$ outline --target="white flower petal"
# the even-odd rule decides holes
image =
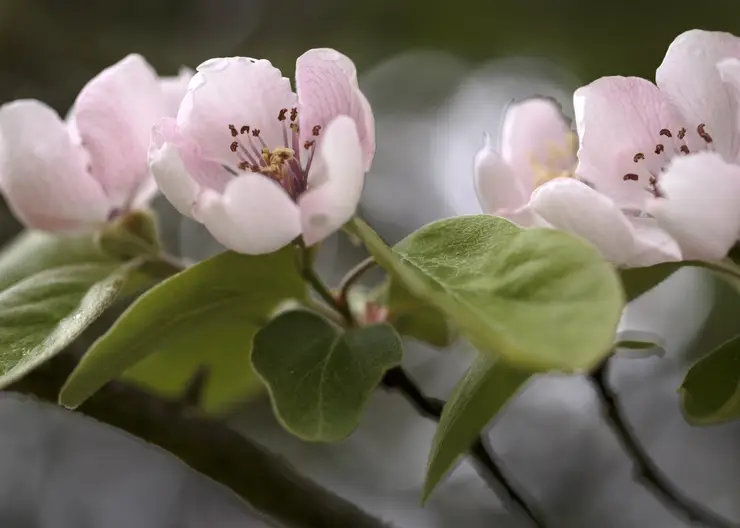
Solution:
[[[716,68],[716,64],[725,57],[740,58],[740,39],[728,33],[697,30],[690,30],[679,35],[670,45],[663,61],[656,72],[656,82],[660,89],[669,96],[689,121],[683,125],[688,129],[687,142],[692,149],[705,146],[695,129],[698,125],[705,124],[707,132],[712,136],[714,149],[728,159],[733,159],[737,156],[740,145],[736,125],[736,116],[738,105],[734,96],[724,85]]]
[[[479,202],[484,212],[495,215],[503,215],[507,212],[519,209],[526,204],[527,198],[532,189],[532,185],[527,186],[522,180],[529,179],[529,172],[516,172],[492,147],[490,138],[486,133],[484,146],[477,152],[474,161],[474,182],[476,194]]]
[[[190,81],[195,73],[192,69],[186,67],[182,67],[177,76],[167,76],[159,78],[159,84],[164,97],[166,107],[164,116],[176,118],[179,107],[186,92],[187,92]]]
[[[11,210],[22,223],[28,227],[53,231],[76,230],[106,221],[110,212],[110,204],[101,184],[92,177],[86,169],[86,157],[81,148],[73,143],[66,124],[59,117],[55,111],[43,103],[33,100],[19,100],[3,105],[0,110],[0,185]]]
[[[171,142],[165,142],[162,146],[151,150],[149,154],[149,163],[153,178],[162,193],[180,213],[188,217],[193,218],[193,207],[201,188],[189,174],[180,155],[179,148]]]
[[[661,228],[654,218],[638,218],[632,217],[630,221],[635,229],[636,242],[633,254],[624,265],[628,267],[638,267],[651,266],[659,263],[682,260],[682,253],[677,241]]]
[[[273,252],[284,246],[301,234],[301,220],[298,207],[290,198],[283,188],[267,177],[259,174],[248,173],[235,178],[227,185],[223,195],[209,189],[203,191],[199,197],[194,213],[195,218],[203,223],[218,242],[235,251],[247,254],[261,254]]]
[[[661,176],[660,187],[665,197],[648,203],[648,212],[653,215],[660,225],[677,240],[686,259],[717,260],[724,257],[740,235],[740,166],[726,163],[718,153],[703,152],[694,155],[676,158]]]
[[[354,120],[347,116],[339,116],[328,125],[318,155],[322,156],[325,173],[320,184],[304,193],[299,199],[304,243],[312,245],[336,231],[354,215],[361,195],[364,182],[364,171],[363,150]]]
[[[635,246],[635,237],[633,228],[627,218],[610,199],[594,190],[587,185],[573,178],[557,178],[539,187],[533,194],[530,200],[530,208],[555,228],[580,236],[597,248],[606,259],[618,265],[625,264],[634,252]]]

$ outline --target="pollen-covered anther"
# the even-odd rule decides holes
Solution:
[[[261,132],[260,129],[253,128],[251,132],[253,137],[259,137]]]
[[[706,131],[706,125],[702,123],[702,124],[698,125],[697,128],[697,132],[700,137],[707,143],[712,143],[713,139],[711,135]]]
[[[682,128],[684,127],[680,128],[677,135],[678,139],[684,139],[687,132],[686,128]]]
[[[322,127],[319,125],[315,125],[312,129],[312,135],[315,136],[319,136],[320,132]]]
[[[238,133],[235,126],[233,124],[229,124],[228,126],[231,133],[232,137],[236,137],[238,134]]]
[[[295,122],[298,116],[298,112],[297,108],[293,107],[295,108],[291,108],[290,113],[290,118],[291,122]]]
[[[281,122],[286,120],[287,119],[286,115],[288,111],[288,109],[286,108],[282,108],[284,109],[281,109],[278,115],[278,120],[281,121]]]
[[[238,146],[239,148],[239,144],[237,141],[233,141],[230,145],[230,150],[233,152],[237,152]]]
[[[639,152],[633,157],[633,161],[636,163],[641,160],[643,160],[645,159],[645,155],[643,153]]]
[[[659,155],[660,154],[664,152],[665,148],[663,144],[657,144],[655,147],[654,153]]]
[[[315,145],[315,140],[304,141],[304,149],[308,150]]]

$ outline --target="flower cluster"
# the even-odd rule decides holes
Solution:
[[[475,159],[475,185],[484,212],[505,217],[521,225],[552,227],[574,233],[593,243],[607,259],[621,266],[647,266],[666,261],[722,259],[740,237],[740,39],[727,33],[694,30],[682,34],[673,41],[656,73],[656,83],[637,77],[606,76],[574,91],[576,137],[556,104],[548,99],[533,99],[513,105],[506,113],[498,151],[488,141]]]

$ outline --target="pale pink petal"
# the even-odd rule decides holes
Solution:
[[[482,209],[487,213],[500,216],[524,206],[531,191],[532,183],[526,184],[522,180],[529,180],[529,173],[523,172],[517,172],[508,164],[502,158],[492,147],[490,137],[486,134],[484,147],[476,154],[474,161],[474,181],[476,193]]]
[[[706,125],[705,130],[711,135],[714,148],[729,160],[737,157],[740,144],[736,124],[738,105],[734,95],[724,85],[716,68],[716,63],[725,58],[740,58],[740,39],[728,33],[697,30],[690,30],[679,35],[671,44],[662,63],[656,73],[656,81],[661,90],[668,95],[681,110],[687,121],[684,125],[688,130],[687,138],[690,147],[702,148],[706,144],[697,133],[696,127],[701,124]]]
[[[634,251],[635,245],[635,236],[633,228],[627,218],[610,199],[594,190],[587,185],[573,178],[556,178],[537,188],[530,199],[530,206],[533,211],[555,228],[580,236],[597,248],[606,259],[618,265],[626,263]]]
[[[149,164],[155,182],[161,192],[180,213],[193,219],[193,208],[201,189],[200,185],[190,176],[180,155],[180,150],[174,143],[166,142],[160,146],[152,148],[149,154]]]
[[[276,251],[298,237],[301,232],[301,221],[298,207],[278,184],[263,175],[248,173],[232,180],[227,186],[223,195],[207,189],[200,195],[194,216],[204,224],[216,240],[228,248],[241,253],[250,254],[262,254]]]
[[[102,184],[114,207],[127,207],[135,192],[148,174],[147,155],[151,127],[164,115],[165,105],[156,72],[140,55],[132,54],[104,70],[89,82],[81,91],[74,104],[75,108],[74,119],[84,146],[90,154],[91,173]]]
[[[300,107],[299,115],[301,135],[301,141],[315,139],[312,134],[315,126],[325,127],[337,116],[346,115],[352,118],[356,124],[362,150],[365,171],[369,171],[375,151],[375,137],[374,118],[369,103],[358,87],[355,66],[348,57],[332,49],[323,48],[309,50],[298,58],[296,66],[296,85]]]
[[[159,83],[164,97],[166,107],[163,116],[176,117],[182,100],[188,88],[191,79],[195,73],[192,69],[186,67],[182,67],[177,76],[172,76],[160,77]]]
[[[694,155],[675,159],[660,179],[660,188],[665,197],[648,203],[648,212],[655,217],[659,224],[677,240],[686,259],[717,260],[724,257],[740,235],[740,166],[726,163],[718,153],[703,152]]]
[[[552,172],[570,171],[576,166],[575,145],[569,122],[562,113],[561,107],[552,99],[542,98],[531,98],[509,106],[505,112],[500,139],[500,149],[503,160],[519,174],[527,177],[522,177],[526,193],[530,194],[534,187],[537,177],[534,167],[535,163]]]
[[[634,252],[625,264],[628,267],[646,267],[665,262],[682,260],[682,253],[676,240],[660,227],[656,220],[652,218],[633,217],[629,219],[635,229],[636,242]]]
[[[158,185],[150,170],[150,173],[139,186],[135,192],[130,207],[131,210],[145,209],[149,208],[152,202],[159,193]]]
[[[362,192],[364,181],[364,170],[361,145],[354,120],[347,116],[340,116],[333,120],[327,127],[318,153],[323,159],[326,171],[324,181],[316,187],[311,188],[299,198],[299,205],[304,243],[312,245],[338,230],[354,215]]]
[[[111,210],[109,202],[99,182],[92,178],[86,169],[85,152],[73,144],[66,125],[52,109],[43,103],[32,100],[19,100],[3,105],[0,109],[0,187],[12,212],[26,227],[55,231],[77,230],[106,221]]]
[[[677,135],[683,123],[680,113],[661,93],[655,85],[644,79],[633,77],[603,77],[576,91],[574,95],[574,105],[579,142],[577,174],[596,188],[600,192],[609,196],[621,207],[641,208],[645,200],[651,197],[649,190],[651,176],[660,174],[661,169],[669,160],[668,154],[678,152],[682,144]],[[671,138],[664,132],[669,131]]]
[[[289,121],[278,120],[282,110],[289,110],[297,105],[296,98],[290,87],[290,81],[266,60],[256,60],[244,57],[214,58],[199,66],[179,109],[177,121],[182,133],[190,137],[199,146],[201,155],[205,158],[237,167],[240,161],[239,151],[233,152],[230,147],[234,141],[240,142],[250,153],[242,155],[258,158],[264,143],[271,149],[281,146],[292,147],[292,142],[286,145],[284,131],[290,132],[288,128]],[[248,126],[250,131],[233,136],[230,125],[238,132]],[[253,135],[257,129],[259,137]]]

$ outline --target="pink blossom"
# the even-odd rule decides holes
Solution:
[[[310,246],[338,229],[354,215],[375,148],[374,121],[370,106],[358,86],[355,67],[349,58],[332,49],[312,49],[297,59],[295,94],[289,82],[269,61],[237,57],[212,59],[200,65],[175,119],[164,119],[153,131],[150,158],[152,171],[161,191],[181,213],[203,223],[220,243],[238,252],[253,254],[273,252],[300,236]]]
[[[18,100],[0,106],[0,187],[11,210],[26,227],[54,231],[71,231],[94,228],[120,212],[146,206],[156,188],[152,183],[147,164],[147,151],[151,126],[174,109],[173,100],[184,95],[187,72],[182,72],[177,82],[159,78],[154,70],[141,56],[132,54],[104,70],[85,85],[65,120],[46,104],[36,100]]]

